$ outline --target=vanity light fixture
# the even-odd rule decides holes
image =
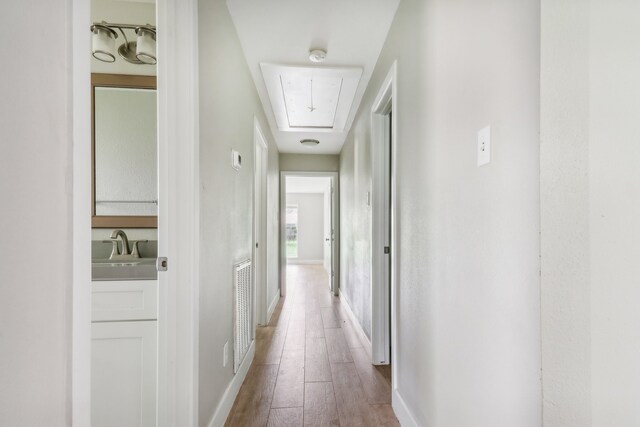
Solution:
[[[118,47],[118,54],[129,63],[138,64],[156,64],[156,26],[144,25],[120,24],[108,23],[104,21],[100,23],[94,23],[90,28],[92,35],[92,55],[97,59],[104,62],[114,62],[116,58],[114,53],[115,49],[115,40],[119,37],[115,30],[119,30],[124,39],[124,43]],[[124,30],[133,30],[137,36],[137,41],[128,41]]]
[[[309,60],[315,63],[321,63],[325,61],[327,52],[325,50],[321,49],[311,49],[309,52]]]
[[[116,58],[114,54],[115,46],[115,40],[118,36],[116,32],[105,24],[95,24],[90,27],[92,34],[92,55],[97,59],[104,62],[114,62]]]
[[[302,145],[309,146],[313,147],[318,145],[319,144],[319,140],[315,139],[304,139],[300,140],[300,142]]]
[[[141,26],[135,29],[137,36],[137,45],[136,56],[138,60],[146,64],[151,64],[153,65],[157,63],[156,54],[156,31],[154,28],[147,26]]]

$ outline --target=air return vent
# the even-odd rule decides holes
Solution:
[[[252,322],[253,323],[251,312],[253,297],[252,293],[251,260],[246,260],[234,266],[234,365],[234,373],[237,372],[248,351],[253,340]]]

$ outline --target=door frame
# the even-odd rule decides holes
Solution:
[[[254,293],[255,297],[254,306],[254,324],[264,325],[268,323],[269,312],[268,289],[267,261],[268,257],[267,214],[268,187],[266,183],[268,163],[268,145],[258,119],[254,116],[254,157],[253,172],[254,176],[253,197],[253,265]],[[260,210],[257,205],[257,185],[261,186]],[[262,150],[261,165],[258,164],[257,157],[258,150]]]
[[[372,223],[371,268],[372,352],[372,363],[376,365],[392,364],[392,388],[396,389],[397,379],[397,350],[396,346],[397,324],[396,306],[397,302],[397,267],[398,257],[397,232],[397,193],[396,176],[397,116],[397,64],[395,61],[379,90],[371,109],[372,173]],[[390,246],[389,263],[385,261],[384,246]],[[390,178],[390,204],[384,201],[389,200],[385,181]],[[384,148],[390,138],[389,152]],[[391,165],[390,177],[388,171],[387,165]],[[392,111],[390,123],[387,116]]]
[[[156,0],[157,27],[165,30],[158,47],[157,81],[158,85],[158,161],[159,175],[159,201],[158,254],[169,258],[169,270],[158,274],[159,300],[158,349],[158,426],[196,426],[198,421],[198,358],[199,204],[198,33],[197,0]],[[72,300],[71,421],[74,426],[90,426],[91,356],[91,291],[90,158],[91,124],[90,94],[90,0],[71,0],[72,86],[71,90],[73,147],[73,223]]]
[[[331,178],[333,187],[332,200],[332,211],[334,235],[332,245],[332,266],[333,276],[331,279],[331,292],[337,296],[339,295],[340,261],[339,257],[340,235],[339,204],[340,199],[339,180],[339,172],[317,172],[295,171],[281,171],[280,176],[280,263],[280,286],[281,296],[286,296],[286,267],[287,269],[286,247],[286,177],[326,177]]]

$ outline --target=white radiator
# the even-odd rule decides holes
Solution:
[[[252,269],[252,264],[250,259],[234,265],[234,369],[234,373],[237,372],[248,351],[253,340],[253,332],[252,328],[253,320],[252,312],[253,302]]]

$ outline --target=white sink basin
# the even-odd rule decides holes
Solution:
[[[92,280],[97,281],[132,280],[153,280],[157,279],[157,272],[155,264],[156,258],[140,258],[138,259],[124,260],[96,259],[92,260]]]

